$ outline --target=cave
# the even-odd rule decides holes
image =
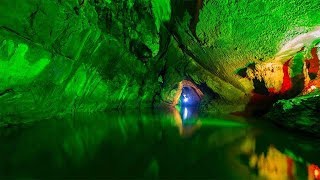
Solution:
[[[303,1],[293,0],[247,0],[235,1],[201,0],[0,0],[0,179],[315,179],[320,179],[320,140],[320,15],[319,11],[320,1],[308,0]]]
[[[191,122],[193,122],[194,119],[197,118],[198,110],[198,108],[200,104],[201,98],[193,88],[189,86],[184,86],[182,89],[182,91],[179,99],[180,111],[181,116],[183,121],[183,124],[187,124]]]
[[[182,107],[186,107],[190,106],[193,107],[197,107],[200,103],[201,99],[200,97],[192,87],[186,86],[182,88],[182,92],[181,93],[179,102]]]

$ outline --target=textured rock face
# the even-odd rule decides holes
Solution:
[[[311,87],[308,80],[311,75],[315,79],[320,68],[311,68],[308,64],[308,59],[315,59],[313,67],[319,67],[319,60],[316,47],[319,37],[319,31],[313,29],[319,25],[319,18],[314,7],[319,5],[319,2],[305,1],[307,2],[293,1],[226,1],[204,0],[202,8],[199,15],[199,21],[196,28],[196,35],[201,43],[201,48],[207,52],[207,57],[201,57],[200,62],[207,69],[231,84],[249,94],[249,106],[258,105],[257,101],[261,102],[261,98],[272,103],[271,99],[293,97]],[[234,74],[235,69],[246,71],[242,75],[243,78],[235,77]],[[307,72],[315,71],[312,75],[307,73]],[[243,70],[239,67],[245,67]],[[256,97],[259,96],[258,101]]]
[[[157,82],[157,72],[150,73],[151,67],[145,64],[146,59],[151,60],[159,51],[159,34],[160,24],[170,19],[170,3],[166,2],[141,0],[142,1],[112,1],[106,0],[90,1],[86,0],[82,1],[73,0],[65,1],[44,1],[40,0],[18,1],[5,0],[0,2],[1,17],[0,22],[0,116],[34,116],[34,113],[41,114],[48,116],[59,113],[77,111],[98,111],[117,108],[128,107],[151,106],[155,92],[160,90],[160,84],[151,82]]]
[[[320,5],[320,2],[276,1],[229,1],[199,0],[200,6],[193,6],[197,9],[189,12],[194,17],[189,17],[186,13],[180,22],[175,35],[179,43],[183,45],[183,51],[190,56],[199,65],[210,73],[210,78],[202,78],[197,74],[190,76],[198,82],[206,83],[215,77],[215,82],[219,79],[233,89],[226,88],[225,86],[219,89],[216,83],[209,88],[220,95],[223,93],[235,95],[231,98],[227,95],[222,95],[224,100],[223,104],[227,104],[230,99],[232,102],[236,101],[247,105],[243,108],[250,114],[255,111],[263,113],[278,99],[293,97],[310,90],[310,79],[316,83],[319,78],[317,75],[319,64],[317,45],[319,41],[319,29],[316,29],[320,22],[313,7]],[[186,20],[190,22],[190,25],[185,25]],[[215,104],[208,109],[214,110]],[[233,93],[235,88],[240,93]],[[309,63],[311,58],[313,63]],[[189,28],[189,32],[185,30]]]
[[[288,128],[305,132],[316,136],[320,136],[320,118],[319,120],[320,112],[319,110],[320,106],[320,93],[318,89],[316,91],[307,95],[301,96],[294,98],[286,100],[281,100],[274,104],[273,108],[267,115],[267,117],[276,123]]]
[[[278,99],[310,91],[310,87],[317,87],[319,83],[318,52],[315,48],[320,36],[317,30],[312,31],[320,22],[320,16],[317,12],[320,2],[306,1],[302,2],[294,1],[227,1],[203,0],[192,1],[148,0],[69,0],[63,1],[45,0],[1,0],[0,8],[0,116],[14,118],[42,114],[46,117],[56,114],[77,111],[99,111],[112,109],[149,107],[163,105],[167,106],[172,105],[179,90],[179,83],[188,80],[198,87],[204,95],[201,104],[202,110],[218,113],[227,113],[246,110],[251,111],[248,105],[258,107],[256,101],[264,103],[263,99],[272,94],[271,103]],[[295,93],[289,92],[292,88],[298,87]],[[286,64],[292,58],[294,59]]]

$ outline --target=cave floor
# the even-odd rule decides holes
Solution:
[[[152,179],[156,178],[165,179],[179,178],[188,179],[257,179],[262,178],[281,179],[285,178],[306,179],[311,176],[315,176],[320,164],[320,142],[298,133],[288,132],[271,124],[258,119],[247,119],[236,117],[214,117],[207,115],[197,115],[192,118],[183,118],[183,113],[163,111],[152,112],[100,113],[89,114],[79,113],[72,115],[41,121],[20,127],[1,128],[0,133],[0,178],[79,178],[92,179],[96,178],[109,179]]]

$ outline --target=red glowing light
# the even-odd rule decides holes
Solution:
[[[286,92],[292,88],[292,84],[289,74],[289,64],[291,60],[291,59],[287,61],[283,66],[283,74],[284,72],[282,87],[280,91],[281,94],[282,92],[282,94]]]
[[[309,177],[308,179],[320,180],[320,170],[319,166],[318,166],[314,164],[310,164],[308,167],[308,177]]]

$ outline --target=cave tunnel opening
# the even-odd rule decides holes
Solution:
[[[180,97],[180,105],[183,107],[197,107],[200,103],[201,98],[199,96],[195,90],[191,87],[187,86],[184,86],[182,89],[182,91]]]
[[[190,83],[192,82],[189,82],[182,85],[181,93],[179,98],[179,102],[180,112],[181,118],[184,124],[191,124],[196,121],[198,114],[198,110],[200,105],[202,92],[193,84]]]

